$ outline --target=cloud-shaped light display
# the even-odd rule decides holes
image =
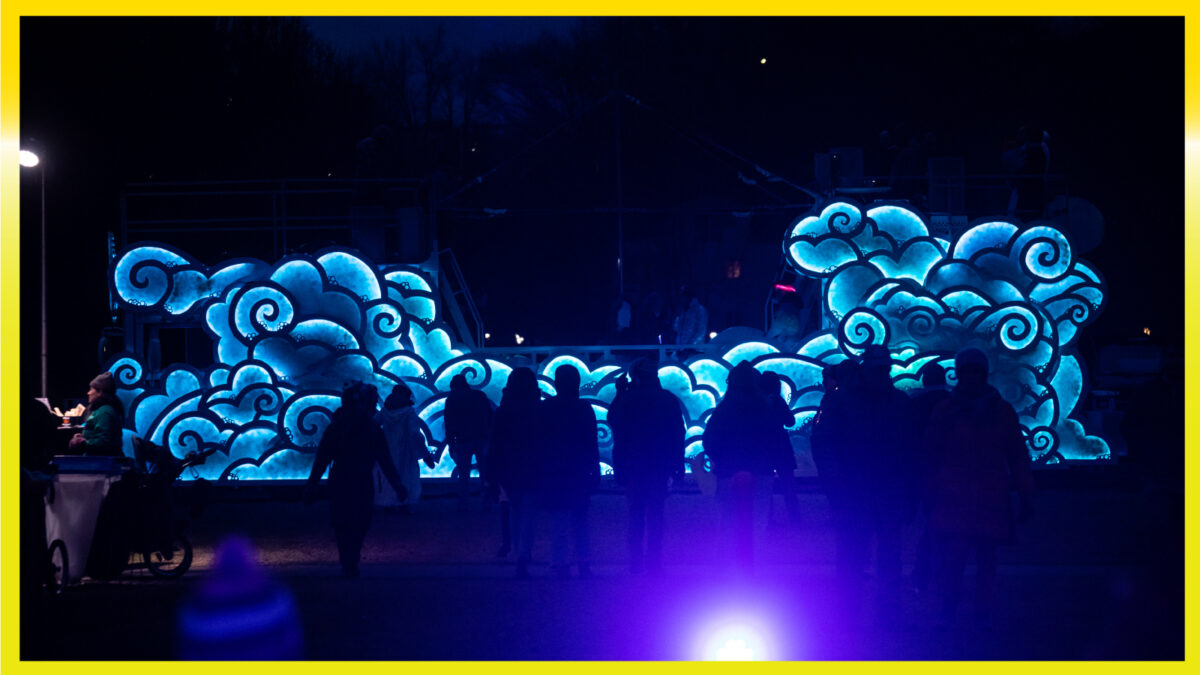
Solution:
[[[135,434],[168,446],[175,455],[215,447],[220,451],[197,471],[206,478],[293,479],[306,477],[320,438],[338,404],[342,385],[355,380],[375,384],[385,396],[395,383],[405,382],[413,389],[431,448],[442,445],[441,407],[452,376],[461,372],[497,402],[511,368],[502,362],[466,356],[436,319],[433,286],[421,269],[402,265],[379,269],[352,251],[331,248],[318,254],[290,256],[272,265],[256,260],[238,260],[210,269],[168,246],[153,244],[131,247],[116,258],[109,273],[114,295],[126,309],[199,319],[213,341],[214,364],[204,374],[185,364],[168,365],[157,387],[147,386],[144,363],[134,354],[120,354],[106,366],[118,376],[118,393],[128,409],[127,424]],[[455,468],[448,457],[429,474],[448,475]]]
[[[111,265],[109,282],[124,308],[200,320],[213,341],[214,363],[205,373],[185,364],[169,365],[153,388],[146,382],[144,363],[134,354],[120,354],[111,361],[131,432],[167,446],[177,455],[214,447],[220,451],[197,470],[203,478],[296,479],[307,477],[318,442],[337,405],[342,384],[354,380],[375,384],[384,396],[399,381],[411,387],[431,450],[444,446],[443,412],[451,378],[460,373],[498,405],[512,367],[500,361],[471,356],[438,321],[434,287],[425,271],[407,264],[378,267],[353,251],[334,248],[312,255],[292,255],[273,264],[241,258],[210,269],[164,244],[142,244],[123,251]],[[698,355],[683,363],[662,363],[659,373],[664,386],[684,403],[689,457],[702,453],[701,437],[711,411],[722,397],[729,369],[742,362],[780,374],[795,421],[790,430],[797,449],[805,448],[809,424],[821,401],[821,368],[860,353],[869,344],[887,344],[895,356],[894,379],[902,389],[917,388],[919,368],[934,360],[952,369],[954,353],[967,345],[985,349],[993,364],[993,382],[1017,409],[1033,455],[1042,461],[1107,457],[1107,445],[1069,418],[1083,392],[1084,372],[1072,348],[1079,329],[1095,318],[1104,303],[1104,282],[1086,263],[1072,258],[1067,238],[1050,226],[990,222],[975,225],[953,243],[932,237],[921,217],[899,206],[878,206],[865,212],[853,204],[835,203],[793,224],[783,245],[789,260],[800,272],[824,281],[824,310],[837,328],[810,336],[795,354],[762,342],[743,343],[718,356]],[[537,372],[541,388],[552,396],[554,370],[563,363],[575,366],[582,375],[581,394],[596,411],[602,460],[611,465],[611,432],[605,419],[625,367],[563,353],[548,359]],[[450,475],[454,462],[447,456],[425,475]]]
[[[1074,347],[1079,329],[1096,318],[1104,304],[1105,290],[1101,276],[1086,263],[1073,257],[1067,238],[1053,226],[1037,223],[1024,227],[1003,220],[975,224],[952,243],[932,237],[920,216],[892,204],[864,210],[850,203],[832,203],[818,213],[800,219],[790,229],[784,245],[789,262],[804,274],[824,281],[824,309],[838,328],[810,339],[800,351],[831,362],[835,353],[856,354],[869,344],[887,345],[899,363],[892,372],[901,388],[919,387],[916,374],[924,364],[935,360],[952,370],[954,353],[969,345],[986,351],[992,364],[992,382],[1017,410],[1033,457],[1044,462],[1108,457],[1108,446],[1102,439],[1086,436],[1078,422],[1068,419],[1083,392],[1084,374]]]

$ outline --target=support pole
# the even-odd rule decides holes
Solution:
[[[41,288],[41,398],[48,398],[48,359],[47,282],[46,259],[46,213],[45,190],[45,170],[44,165],[40,171],[40,189],[41,207],[40,222]]]
[[[621,102],[624,95],[618,91],[614,97],[616,108],[615,140],[616,160],[617,195],[617,250],[618,292],[618,305],[624,296],[623,277],[623,202],[622,169],[621,116]]]

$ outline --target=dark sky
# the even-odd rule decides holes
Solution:
[[[896,19],[711,19],[609,21],[597,48],[574,63],[527,66],[580,73],[600,95],[617,86],[655,112],[625,117],[627,181],[649,195],[679,194],[700,170],[683,148],[672,156],[648,150],[673,138],[669,129],[688,129],[801,183],[812,173],[812,153],[845,144],[872,149],[881,129],[902,125],[936,134],[941,151],[966,158],[968,174],[998,172],[1000,154],[1021,124],[1038,123],[1051,132],[1052,171],[1067,175],[1071,193],[1094,202],[1106,217],[1105,240],[1086,256],[1110,283],[1109,306],[1084,339],[1103,342],[1127,339],[1148,325],[1171,343],[1182,344],[1183,224],[1183,20],[1140,18],[1082,19]],[[355,143],[377,125],[357,91],[337,83],[312,87],[252,29],[235,44],[214,41],[205,19],[23,18],[22,23],[21,142],[35,140],[43,150],[49,232],[51,398],[79,394],[97,367],[96,342],[106,317],[104,232],[119,227],[119,192],[126,182],[147,180],[312,177],[348,171]],[[534,39],[545,31],[562,40],[583,22],[570,19],[321,19],[301,21],[314,40],[343,56],[357,54],[379,37],[427,39],[441,23],[449,45],[475,56],[490,46]],[[566,256],[552,272],[522,262],[492,266],[463,250],[468,281],[493,301],[484,318],[496,324],[535,324],[539,318],[502,312],[506,288],[585,288],[608,263],[585,250],[547,250],[541,226],[562,232],[562,219],[515,229],[505,238],[513,247]],[[529,200],[548,195],[554,177],[595,170],[595,180],[557,196],[591,208],[610,198],[607,147],[584,152],[586,125],[548,141],[539,152],[563,162],[540,171],[517,162],[510,165]],[[37,179],[27,170],[22,173],[22,344],[25,387],[37,363]],[[508,160],[512,152],[550,130],[548,126],[497,137],[477,164],[459,166],[462,181]],[[574,305],[581,313],[605,312],[603,288],[581,302],[547,295],[543,302]],[[445,242],[477,242],[476,232],[446,220]],[[612,123],[598,116],[591,123],[605,129]]]
[[[572,17],[309,17],[305,20],[315,36],[348,53],[359,52],[369,48],[373,42],[389,39],[395,41],[402,39],[430,39],[441,25],[446,27],[446,39],[452,47],[471,53],[477,53],[495,45],[522,42],[536,37],[544,31],[557,35],[564,35],[580,20]]]

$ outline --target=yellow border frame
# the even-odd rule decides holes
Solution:
[[[19,452],[18,408],[19,368],[18,344],[19,236],[19,169],[17,158],[19,135],[19,17],[23,15],[241,15],[344,16],[401,14],[436,16],[463,15],[557,16],[729,14],[731,7],[721,3],[594,1],[567,4],[525,0],[514,5],[474,0],[457,3],[453,8],[436,4],[364,2],[341,3],[334,12],[329,3],[304,0],[298,2],[220,1],[167,6],[157,2],[121,1],[98,7],[95,3],[7,0],[0,9],[0,449],[0,594],[0,668],[19,668],[26,672],[55,672],[65,667],[108,670],[129,667],[123,662],[65,664],[60,662],[19,662],[17,579],[19,563],[17,549]],[[1195,231],[1200,219],[1200,83],[1195,3],[1155,2],[1142,5],[1074,1],[1050,3],[1023,1],[963,7],[962,3],[936,2],[901,4],[871,0],[850,7],[836,2],[819,6],[778,0],[765,0],[744,14],[769,15],[803,14],[808,15],[1134,15],[1185,15],[1185,260],[1200,256],[1200,235]],[[1185,269],[1186,393],[1185,449],[1189,450],[1200,411],[1196,386],[1198,371],[1189,358],[1196,353],[1198,320],[1195,304],[1200,285],[1196,264],[1188,264]],[[1185,615],[1189,629],[1185,636],[1186,654],[1193,655],[1196,583],[1186,583]],[[557,670],[565,666],[595,672],[612,667],[604,664],[575,666],[551,663],[519,665],[522,670]],[[292,672],[316,672],[330,667],[324,663],[280,665]],[[636,668],[715,668],[717,664],[646,664]],[[970,664],[971,669],[1009,670],[1018,664]],[[213,664],[181,663],[170,667],[187,671],[213,668]],[[1183,669],[1187,662],[1140,665],[1158,670]],[[1195,485],[1196,463],[1188,463],[1185,468],[1187,487]],[[1192,561],[1195,540],[1187,529],[1185,558]],[[396,665],[359,663],[354,669],[394,669]],[[802,667],[785,664],[760,664],[748,667],[769,669]],[[1188,493],[1185,512],[1190,523],[1195,499]],[[1111,663],[1088,665],[1089,670],[1128,667]],[[849,664],[816,664],[824,670],[857,667]],[[939,664],[939,668],[963,668],[962,664]],[[926,669],[929,665],[911,664],[898,667]],[[1187,582],[1198,581],[1189,571]]]

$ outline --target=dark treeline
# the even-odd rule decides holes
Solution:
[[[686,18],[583,20],[566,35],[546,33],[531,41],[466,53],[446,38],[451,22],[430,37],[380,40],[352,54],[316,39],[303,18],[25,18],[22,23],[22,133],[56,150],[89,151],[122,180],[353,175],[353,144],[384,124],[397,135],[396,173],[421,176],[437,169],[467,175],[501,160],[564,121],[579,117],[615,88],[628,93],[678,122],[801,180],[812,170],[806,154],[835,145],[873,146],[880,130],[900,125],[937,134],[948,149],[975,159],[972,172],[999,170],[999,148],[1023,124],[1033,120],[1054,132],[1055,169],[1070,173],[1089,170],[1093,141],[1114,126],[1107,116],[1078,114],[1099,107],[1097,84],[1118,82],[1129,102],[1156,94],[1172,72],[1170,40],[1135,54],[1099,49],[1113,39],[1142,40],[1164,32],[1162,24],[1144,21],[994,19],[963,24],[946,19],[877,21]],[[962,113],[986,110],[985,121]],[[1135,82],[1131,73],[1152,74]]]
[[[1052,132],[1050,172],[1069,175],[1071,193],[1094,201],[1109,222],[1104,244],[1087,255],[1111,282],[1110,305],[1088,337],[1113,337],[1148,324],[1165,335],[1182,335],[1179,293],[1146,293],[1146,284],[1180,288],[1182,265],[1161,263],[1161,239],[1134,235],[1132,223],[1168,223],[1172,242],[1180,235],[1178,133],[1162,117],[1181,103],[1182,21],[1153,19],[1028,19],[582,18],[571,30],[469,51],[455,45],[453,19],[432,34],[383,40],[354,51],[324,43],[301,18],[25,18],[21,25],[21,137],[45,156],[46,217],[52,243],[49,253],[50,306],[73,308],[50,316],[51,392],[76,391],[81,375],[95,370],[95,339],[106,321],[104,232],[119,228],[119,191],[127,181],[352,176],[364,173],[360,145],[374,139],[373,175],[433,177],[443,196],[500,164],[507,168],[447,203],[453,207],[594,209],[614,206],[737,211],[798,200],[777,185],[746,185],[723,153],[695,139],[703,137],[801,185],[812,177],[812,153],[851,144],[875,153],[880,130],[902,127],[935,135],[940,152],[965,157],[968,174],[999,171],[1001,152],[1022,124],[1037,123]],[[625,229],[648,234],[627,253],[665,264],[673,284],[702,284],[732,257],[742,256],[748,274],[770,277],[774,269],[751,269],[759,249],[777,251],[784,215],[715,223],[704,217],[653,213]],[[483,314],[524,331],[537,317],[509,317],[517,308],[574,303],[581,316],[607,314],[616,296],[614,243],[592,241],[613,224],[605,222],[582,238],[599,262],[556,268],[552,284],[563,290],[594,282],[586,294],[500,301],[505,284],[542,288],[547,280],[501,276],[545,264],[545,258],[466,259],[468,281],[496,280],[480,290],[496,303]],[[529,234],[507,253],[551,248],[536,244],[580,220],[570,215],[514,218],[504,221],[442,218],[445,245],[498,237],[497,230]],[[37,279],[38,180],[23,173],[22,279]],[[37,345],[37,284],[22,284],[22,343]],[[622,156],[615,157],[616,108],[603,102],[615,90],[633,97],[621,109]],[[568,341],[589,341],[604,333],[608,317],[578,322],[587,332]],[[663,232],[693,248],[662,247],[653,238]],[[640,272],[634,258],[625,269],[636,283]],[[697,263],[696,250],[712,253]]]

